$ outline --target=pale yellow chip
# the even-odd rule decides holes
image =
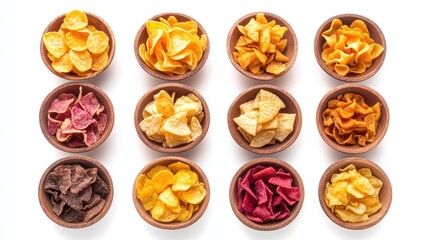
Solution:
[[[275,130],[264,130],[258,132],[251,141],[250,144],[251,147],[258,148],[262,147],[270,143],[273,138],[274,138],[275,134]]]
[[[179,206],[179,199],[173,192],[171,188],[172,187],[167,187],[159,194],[158,199],[162,201],[165,205],[171,208],[175,208],[175,207]]]
[[[141,130],[149,137],[154,135],[158,133],[162,126],[164,119],[164,118],[162,114],[155,114],[153,115],[152,115],[143,119],[143,120],[139,125]]]
[[[103,52],[108,48],[109,44],[109,38],[106,34],[105,32],[101,31],[93,31],[95,32],[91,32],[87,38],[87,47],[90,52],[96,54],[98,54]]]
[[[67,13],[64,19],[64,23],[66,28],[70,30],[76,30],[84,28],[88,25],[88,19],[85,13],[79,10],[74,10],[72,11]]]
[[[68,49],[65,38],[63,35],[57,32],[48,32],[43,35],[43,42],[49,53],[56,58],[59,58],[66,53]]]
[[[278,141],[283,142],[289,135],[293,130],[296,117],[295,113],[290,114],[286,113],[279,113],[278,116],[278,126],[275,131],[275,137]]]
[[[255,137],[256,133],[258,123],[258,119],[259,115],[257,111],[253,111],[240,115],[240,116],[233,119],[236,124],[242,129],[251,135]]]
[[[167,119],[165,121],[161,129],[165,132],[170,133],[177,136],[188,136],[192,133],[191,132],[188,125],[188,121],[185,112],[180,112],[176,114],[175,114]]]

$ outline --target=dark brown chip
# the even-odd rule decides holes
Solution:
[[[54,170],[55,171],[48,174],[45,182],[44,189],[48,189],[60,191],[61,193],[65,194],[71,185],[71,170],[67,168],[57,168]]]
[[[84,222],[85,220],[85,222],[89,221],[99,214],[103,209],[105,204],[105,200],[103,198],[97,205],[85,212]]]
[[[82,210],[86,211],[87,210],[94,207],[96,205],[102,200],[103,200],[98,194],[94,193],[93,195],[92,193],[91,199],[85,204],[84,205]]]
[[[61,215],[63,219],[67,222],[80,222],[84,221],[85,216],[85,212],[81,211],[77,211],[72,209],[67,210],[69,211],[63,211],[62,215]]]
[[[101,196],[102,198],[106,198],[107,196],[110,192],[109,186],[98,176],[97,176],[96,180],[92,186],[93,187],[93,191]]]

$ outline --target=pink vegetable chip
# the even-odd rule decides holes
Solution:
[[[60,100],[57,98],[55,99],[54,99],[50,106],[48,110],[48,113],[65,113],[68,109],[71,104],[72,102],[73,104],[74,99],[70,99]]]
[[[254,180],[262,179],[262,180],[266,181],[270,178],[275,176],[276,174],[276,172],[274,168],[270,166],[263,169],[254,173],[252,177],[253,177]]]
[[[83,110],[80,106],[77,105],[73,107],[71,112],[72,117],[71,120],[76,129],[86,129],[88,126],[96,121],[89,113]]]
[[[89,92],[80,99],[79,103],[80,105],[89,115],[94,116],[94,115],[100,107],[100,102],[99,104],[98,100],[93,92]]]
[[[48,122],[47,126],[48,128],[48,132],[52,135],[56,134],[58,128],[59,129],[61,127],[62,123],[62,121],[58,120],[52,118],[50,114],[48,114]]]

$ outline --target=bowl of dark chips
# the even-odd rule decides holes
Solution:
[[[44,212],[52,221],[61,226],[68,228],[82,228],[87,227],[101,220],[107,213],[111,205],[113,198],[113,184],[110,176],[106,168],[99,162],[87,156],[69,156],[60,159],[51,164],[45,171],[40,180],[38,192],[39,202]]]

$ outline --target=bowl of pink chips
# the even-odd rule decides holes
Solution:
[[[87,152],[94,149],[100,145],[107,139],[111,132],[114,124],[114,111],[113,106],[108,96],[101,89],[94,85],[87,83],[67,83],[57,87],[46,96],[40,108],[39,117],[39,121],[42,132],[47,140],[56,148],[66,152],[75,153]]]
[[[304,186],[301,178],[297,171],[289,164],[281,160],[267,157],[263,157],[251,161],[243,165],[236,173],[232,179],[230,186],[229,193],[231,208],[238,219],[245,225],[255,230],[266,231],[276,230],[284,227],[291,223],[298,215],[302,207],[304,199]]]

